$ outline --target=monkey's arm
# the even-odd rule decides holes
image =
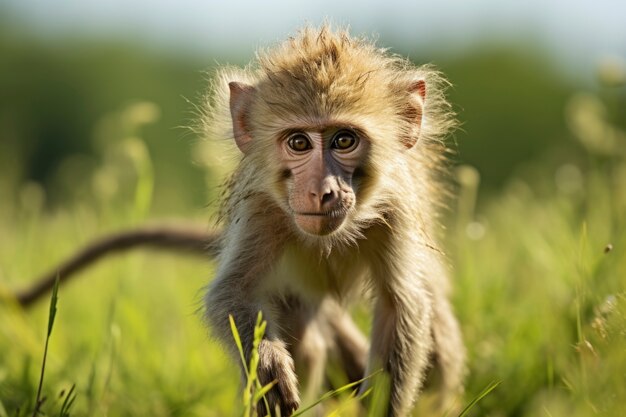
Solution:
[[[367,375],[381,368],[389,375],[389,405],[385,415],[395,417],[408,415],[421,387],[433,345],[431,330],[433,311],[431,296],[424,284],[424,271],[420,270],[419,265],[412,261],[411,245],[405,243],[401,245],[390,245],[397,256],[393,258],[385,254],[379,258],[380,262],[373,270],[374,285],[379,288],[374,313],[369,362]],[[410,237],[400,237],[405,242],[410,241]]]
[[[205,298],[206,318],[213,333],[231,353],[233,358],[239,362],[239,355],[233,339],[228,317],[232,315],[242,342],[246,362],[249,362],[253,346],[255,323],[260,310],[263,314],[263,318],[267,323],[266,331],[258,347],[259,361],[257,371],[259,380],[263,386],[276,380],[276,385],[265,395],[270,409],[266,410],[264,400],[259,401],[257,412],[259,416],[275,415],[274,409],[279,407],[281,416],[290,416],[299,405],[299,390],[293,360],[279,334],[280,323],[271,300],[271,293],[276,289],[268,287],[268,273],[275,264],[282,250],[282,237],[274,222],[263,224],[263,219],[257,217],[256,221],[249,222],[242,218],[237,224],[231,224],[225,232],[223,249],[218,259],[218,267],[216,275]]]
[[[372,341],[370,359],[370,370],[367,374],[374,372],[381,367],[389,376],[389,404],[386,416],[407,416],[423,383],[422,379],[425,373],[432,348],[432,337],[430,333],[431,307],[427,294],[420,294],[420,289],[412,288],[401,294],[397,294],[388,298],[382,295],[377,302],[372,331]]]
[[[203,232],[201,228],[153,227],[119,232],[101,238],[92,242],[61,264],[39,277],[27,288],[18,292],[15,297],[18,303],[24,307],[28,307],[50,291],[57,277],[60,282],[64,282],[75,276],[78,272],[102,258],[113,253],[121,252],[138,247],[143,247],[163,249],[187,252],[193,254],[215,256],[219,248],[219,234],[215,232]]]

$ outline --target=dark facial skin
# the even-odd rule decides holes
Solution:
[[[361,164],[367,152],[369,145],[367,141],[352,129],[339,126],[330,126],[319,129],[290,130],[278,143],[279,152],[284,168],[288,192],[288,203],[297,226],[305,232],[314,235],[327,235],[338,229],[355,203],[355,195],[352,185],[352,178],[355,171]]]

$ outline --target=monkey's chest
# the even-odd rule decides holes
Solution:
[[[300,294],[308,298],[315,297],[322,298],[327,295],[333,295],[339,297],[344,297],[357,287],[367,273],[368,269],[364,260],[360,259],[358,253],[334,253],[327,257],[321,257],[318,252],[308,250],[294,245],[286,247],[275,267],[268,273],[265,289],[274,293],[276,291]]]

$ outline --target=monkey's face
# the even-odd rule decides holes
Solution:
[[[355,204],[356,198],[353,182],[354,174],[363,163],[369,147],[368,141],[356,131],[348,127],[336,126],[330,126],[320,129],[290,129],[278,139],[277,149],[282,166],[282,178],[290,212],[298,228],[311,235],[326,235],[338,230]]]

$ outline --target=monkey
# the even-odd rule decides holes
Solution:
[[[354,378],[368,375],[380,368],[390,377],[388,416],[407,416],[423,385],[430,364],[438,368],[444,395],[461,393],[465,354],[459,327],[447,297],[448,286],[443,257],[434,238],[446,188],[439,179],[445,164],[444,138],[455,126],[455,119],[445,98],[443,77],[429,66],[415,67],[408,60],[376,47],[374,43],[326,25],[319,28],[307,27],[279,45],[260,51],[247,69],[228,67],[219,70],[209,90],[205,114],[206,137],[230,139],[242,154],[228,182],[221,212],[223,227],[216,274],[205,295],[205,317],[214,335],[238,358],[228,319],[232,315],[241,337],[246,358],[250,358],[256,317],[260,310],[268,325],[258,348],[259,360],[258,376],[262,384],[277,381],[267,395],[269,409],[259,402],[258,415],[290,415],[301,405],[301,387],[306,398],[322,381],[326,355],[333,346],[343,345],[343,356],[350,356],[348,373]],[[374,300],[370,347],[346,315],[344,305],[366,286]],[[372,384],[368,378],[359,389],[363,392]]]
[[[170,229],[151,229],[123,232],[96,242],[16,297],[26,307],[51,288],[56,274],[64,279],[108,253],[142,245],[185,250],[217,259],[217,274],[209,284],[204,299],[204,317],[213,335],[238,359],[228,317],[233,317],[242,341],[246,360],[250,358],[256,319],[260,310],[268,326],[260,343],[258,375],[262,384],[276,382],[263,400],[257,406],[258,415],[291,415],[304,401],[314,399],[324,381],[325,363],[330,356],[337,357],[350,381],[357,381],[381,369],[389,376],[387,416],[407,416],[428,379],[435,373],[443,409],[462,392],[465,372],[465,351],[459,327],[448,298],[449,286],[443,252],[438,248],[439,217],[448,193],[445,181],[446,139],[457,123],[445,96],[446,80],[432,66],[418,66],[377,46],[371,40],[351,36],[346,29],[334,29],[326,24],[319,28],[307,27],[282,43],[260,52],[247,68],[224,67],[218,70],[207,92],[202,120],[205,139],[229,140],[240,153],[236,167],[227,180],[219,216],[222,232],[200,233]],[[347,305],[361,294],[373,302],[373,315],[370,344],[349,316]],[[373,384],[371,379],[364,379],[358,391],[364,394]]]

